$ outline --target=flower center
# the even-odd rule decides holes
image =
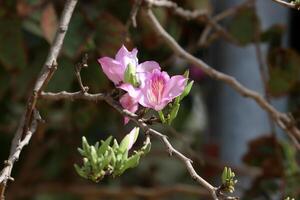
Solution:
[[[151,82],[151,90],[149,92],[151,93],[148,96],[150,101],[154,103],[158,103],[161,102],[162,97],[165,85],[165,81],[163,77],[158,75],[159,76],[153,76]]]

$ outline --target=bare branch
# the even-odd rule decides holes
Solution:
[[[287,2],[283,0],[272,0],[275,2],[286,7],[294,9],[300,10],[300,4],[298,3],[291,2]]]
[[[31,95],[28,99],[27,104],[27,108],[24,116],[20,122],[19,127],[15,135],[11,146],[10,155],[3,170],[1,171],[0,176],[0,185],[2,189],[2,199],[4,199],[4,191],[8,180],[11,180],[11,173],[13,166],[14,162],[18,159],[22,149],[30,140],[32,135],[35,131],[35,126],[37,119],[35,112],[36,108],[36,104],[38,99],[39,94],[42,90],[48,83],[55,71],[57,67],[57,63],[56,61],[63,44],[64,38],[69,25],[72,14],[77,3],[77,0],[67,0],[63,11],[57,32],[52,45],[51,45],[48,56],[40,73],[38,77]]]
[[[86,53],[80,62],[75,66],[75,74],[77,79],[82,92],[84,93],[88,91],[90,89],[88,88],[90,87],[86,86],[83,85],[80,73],[82,69],[83,68],[87,68],[88,66],[87,62],[88,58],[88,56]]]
[[[198,67],[202,70],[208,75],[212,78],[222,81],[230,86],[243,96],[255,100],[258,105],[269,114],[279,127],[281,127],[288,135],[292,140],[299,151],[300,149],[300,132],[295,123],[293,119],[286,114],[278,111],[269,103],[257,92],[249,89],[243,85],[239,82],[233,77],[218,71],[214,69],[200,59],[192,55],[183,49],[166,31],[161,25],[150,9],[147,9],[147,14],[150,24],[151,22],[152,27],[157,33],[174,52],[178,55],[186,59],[190,63]]]

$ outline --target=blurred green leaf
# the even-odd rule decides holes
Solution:
[[[259,20],[254,9],[252,8],[242,8],[244,9],[240,9],[230,22],[228,28],[229,31],[235,39],[237,39],[241,45],[246,45],[254,41],[255,34],[257,29],[259,25]]]
[[[267,42],[269,43],[271,47],[275,47],[280,46],[282,41],[282,37],[285,31],[285,27],[283,25],[277,24],[272,26],[262,33],[261,34],[261,39],[263,42]]]
[[[0,63],[2,63],[5,68],[10,70],[15,68],[19,68],[21,69],[26,67],[26,56],[21,30],[21,25],[20,21],[16,19],[4,18],[0,20]]]
[[[279,96],[284,95],[291,91],[296,83],[299,81],[300,71],[300,55],[296,52],[293,50],[289,49],[275,48],[276,49],[271,49],[269,55],[268,54],[269,75],[270,77],[268,83],[268,92],[273,96]]]
[[[75,12],[70,23],[68,31],[67,36],[64,41],[63,50],[66,55],[71,58],[74,58],[78,53],[79,55],[82,46],[90,33],[89,27],[85,24],[84,17],[79,13],[81,12]]]
[[[47,90],[54,92],[62,91],[63,90],[70,91],[72,83],[75,78],[75,74],[74,65],[69,59],[65,58],[62,58],[58,60],[59,65],[57,70],[49,83],[47,87]]]
[[[107,12],[103,12],[99,17],[97,21],[97,26],[95,38],[96,45],[98,50],[101,54],[102,55],[108,56],[112,56],[113,57],[117,51],[125,41],[126,29],[125,25],[118,19],[114,16],[111,14]]]

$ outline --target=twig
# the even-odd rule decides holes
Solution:
[[[57,32],[52,45],[51,45],[48,56],[38,77],[36,82],[32,93],[28,99],[26,111],[20,122],[19,127],[16,133],[12,142],[9,159],[4,168],[0,174],[0,183],[2,190],[3,194],[5,189],[7,181],[11,179],[11,173],[14,162],[17,160],[22,149],[29,141],[31,137],[35,130],[33,128],[36,122],[36,118],[34,110],[36,109],[36,105],[39,95],[42,90],[48,83],[55,71],[57,67],[57,63],[56,61],[62,46],[65,35],[69,25],[72,14],[77,3],[77,0],[68,0],[65,5],[61,18]],[[4,199],[4,193],[1,198]]]
[[[54,100],[64,100],[62,99],[68,100],[79,99],[91,101],[95,101],[104,100],[108,104],[115,109],[121,114],[128,117],[147,133],[148,133],[161,139],[164,144],[165,145],[170,156],[174,156],[184,163],[190,175],[194,180],[207,189],[215,200],[219,199],[233,199],[230,197],[227,198],[223,193],[218,192],[221,196],[217,195],[218,188],[214,187],[200,176],[198,175],[193,166],[191,160],[173,147],[169,141],[167,136],[151,128],[146,124],[144,119],[139,118],[139,116],[124,109],[110,96],[102,93],[96,94],[92,94],[84,93],[80,92],[70,93],[64,91],[59,93],[50,93],[42,92],[40,97],[45,99]]]
[[[137,26],[136,17],[140,8],[142,4],[143,0],[135,0],[134,4],[130,13],[130,16],[126,23],[127,30],[128,30],[131,24],[132,24],[132,25],[135,29]]]
[[[178,55],[186,59],[190,63],[200,68],[201,69],[212,78],[222,81],[230,86],[243,96],[250,98],[256,101],[258,105],[268,113],[276,123],[280,127],[285,131],[292,140],[296,147],[300,150],[300,131],[296,126],[293,119],[286,114],[278,111],[270,104],[257,92],[249,89],[243,85],[239,82],[233,77],[218,71],[214,69],[201,60],[202,59],[197,58],[186,51],[171,37],[161,25],[150,9],[146,9],[146,14],[153,28],[157,33],[174,52]]]
[[[300,4],[298,3],[290,2],[290,3],[283,0],[272,0],[275,2],[287,7],[295,9],[300,10]]]
[[[87,68],[88,66],[87,62],[88,58],[88,56],[86,53],[80,62],[75,66],[75,74],[77,78],[79,84],[82,92],[84,93],[88,91],[90,89],[88,88],[90,87],[86,86],[83,85],[80,73],[82,68]]]

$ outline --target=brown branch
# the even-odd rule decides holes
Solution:
[[[300,10],[300,4],[298,3],[291,2],[287,2],[283,0],[271,0],[279,4],[289,8]]]
[[[9,159],[4,168],[1,172],[0,177],[0,183],[2,190],[2,199],[4,199],[4,191],[8,180],[12,179],[11,177],[11,173],[14,162],[18,159],[22,149],[30,140],[32,135],[36,130],[31,127],[34,127],[36,123],[36,116],[35,112],[37,100],[39,95],[42,90],[48,83],[55,71],[57,66],[57,62],[56,61],[63,44],[64,38],[69,25],[72,14],[77,3],[77,0],[67,0],[61,18],[57,32],[53,42],[50,48],[49,53],[41,71],[35,83],[32,93],[28,99],[26,111],[20,122],[19,127],[16,133],[12,142]]]
[[[164,144],[170,156],[174,156],[184,163],[191,177],[198,183],[207,189],[215,200],[219,199],[232,199],[232,197],[227,197],[218,190],[218,188],[214,187],[200,176],[198,175],[193,166],[191,160],[173,147],[169,141],[167,136],[151,128],[146,124],[144,119],[139,118],[139,116],[124,109],[110,96],[102,93],[96,94],[92,94],[84,93],[80,92],[70,93],[64,91],[59,93],[50,93],[42,92],[40,97],[45,99],[52,100],[71,100],[78,99],[92,101],[97,101],[104,100],[108,104],[115,109],[121,114],[128,117],[133,121],[148,134],[159,138]]]
[[[150,9],[146,9],[146,14],[152,26],[151,26],[156,32],[175,53],[185,59],[190,63],[198,67],[202,70],[208,75],[212,78],[222,81],[230,86],[243,96],[255,100],[258,105],[269,114],[279,127],[281,127],[288,135],[292,140],[296,147],[300,150],[300,132],[296,125],[291,117],[284,113],[278,111],[270,104],[257,92],[249,89],[243,85],[239,82],[233,77],[218,71],[214,69],[200,59],[192,55],[183,49],[166,31],[161,25]]]
[[[88,88],[90,87],[86,86],[83,85],[80,73],[82,69],[83,68],[87,68],[88,66],[87,62],[88,58],[88,56],[86,53],[80,62],[75,66],[75,74],[77,79],[82,92],[84,93],[88,91],[90,89]]]

